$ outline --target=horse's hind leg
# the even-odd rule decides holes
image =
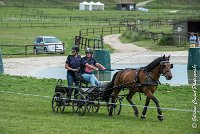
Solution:
[[[150,99],[147,95],[146,99],[145,106],[143,110],[141,118],[144,119],[146,118],[146,114],[147,108],[149,104],[150,100]]]
[[[109,116],[112,116],[113,110],[113,109],[115,106],[115,104],[114,104],[117,97],[120,91],[120,89],[116,89],[116,91],[115,89],[111,97],[111,104],[109,112]]]
[[[135,112],[135,116],[138,117],[138,113],[139,114],[137,106],[135,105],[132,99],[133,95],[137,92],[133,91],[135,92],[131,91],[130,91],[126,98],[127,100],[131,105]]]

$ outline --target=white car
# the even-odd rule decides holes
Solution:
[[[36,38],[34,42],[34,50],[37,52],[35,53],[46,52],[56,52],[63,53],[65,52],[64,43],[57,38],[53,36],[40,36],[36,37]]]

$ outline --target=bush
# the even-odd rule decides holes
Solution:
[[[130,42],[128,43],[132,42],[135,42],[143,40],[145,40],[145,38],[143,34],[141,33],[127,32],[125,33],[124,34],[123,32],[122,37],[125,42]]]
[[[174,40],[172,36],[164,36],[159,40],[158,45],[163,46],[173,46],[174,44]]]

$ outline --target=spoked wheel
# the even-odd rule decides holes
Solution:
[[[88,112],[97,113],[99,111],[100,105],[99,104],[89,103],[87,107]]]
[[[61,93],[57,93],[53,96],[52,101],[52,108],[53,112],[57,112],[58,114],[58,112],[63,113],[65,108],[64,98],[62,94]]]
[[[83,94],[79,93],[75,96],[76,100],[73,100],[72,105],[73,112],[80,115],[84,115],[86,111],[87,103],[85,99],[85,96]]]
[[[120,98],[116,98],[114,107],[113,108],[113,114],[118,115],[121,113],[122,105],[122,100]],[[112,107],[112,104],[108,104],[107,107],[108,112],[110,112],[110,108]],[[111,102],[111,101],[110,100],[110,102]]]

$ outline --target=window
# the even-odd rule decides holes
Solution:
[[[36,42],[38,43],[43,42],[43,39],[42,38],[38,38]]]
[[[59,40],[56,38],[44,38],[44,43],[59,43]]]

